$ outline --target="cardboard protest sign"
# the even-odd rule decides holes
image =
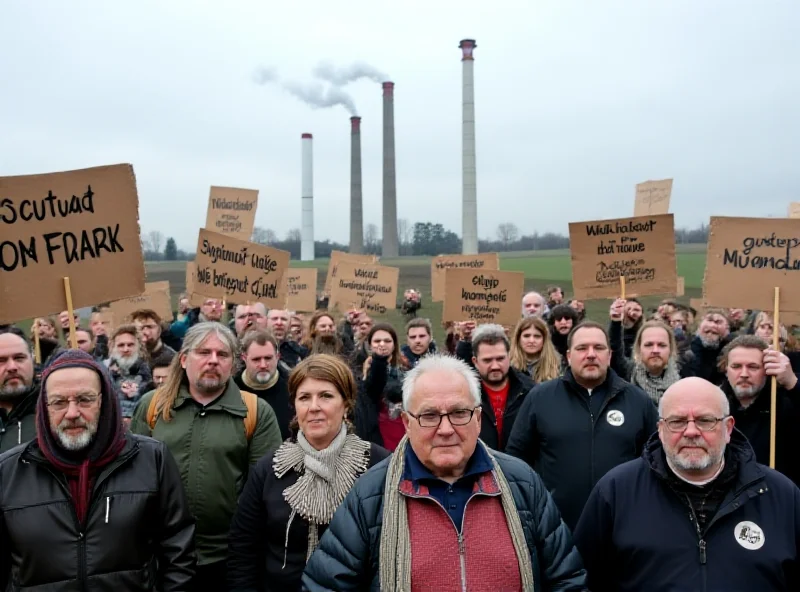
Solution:
[[[685,295],[685,278],[682,276],[678,276],[677,281],[676,296],[680,297]]]
[[[669,209],[673,179],[665,179],[656,181],[647,181],[636,185],[634,217],[645,216],[651,216],[667,214]]]
[[[330,309],[337,308],[342,311],[351,308],[364,309],[371,314],[384,314],[388,311],[396,308],[399,274],[399,268],[370,264],[354,263],[350,261],[343,261],[338,264],[338,273],[332,285],[329,304]]]
[[[625,275],[626,296],[639,296],[663,294],[675,294],[677,290],[677,274],[674,239],[674,220],[671,214],[655,216],[569,223],[574,296],[582,300],[620,297],[621,293],[620,276]]]
[[[138,310],[145,309],[152,310],[158,314],[163,321],[170,322],[174,319],[170,291],[170,285],[168,281],[145,283],[145,291],[140,295],[116,301],[110,303],[110,310],[113,314],[115,320],[121,324],[128,321],[130,315]]]
[[[431,264],[431,283],[432,301],[439,302],[443,301],[445,297],[445,269],[456,268],[479,270],[499,270],[499,257],[497,253],[485,253],[473,255],[441,255],[432,259]]]
[[[186,267],[186,278],[185,283],[186,285],[185,292],[189,300],[190,307],[199,307],[203,305],[206,299],[205,296],[198,294],[194,291],[194,286],[196,271],[194,262],[187,262]]]
[[[258,190],[224,187],[211,186],[207,214],[206,229],[222,234],[229,235],[244,241],[249,241],[253,233],[258,196]]]
[[[521,302],[524,291],[524,272],[463,269],[450,268],[445,271],[445,295],[442,321],[457,321],[473,320],[479,323],[495,323],[514,326],[519,320],[521,315]]]
[[[286,274],[288,296],[286,308],[290,310],[298,312],[314,312],[317,308],[317,294],[318,268],[290,268]]]
[[[56,313],[67,309],[63,277],[70,277],[72,303],[75,309],[142,293],[144,289],[145,275],[138,219],[138,197],[133,168],[129,163],[64,172],[0,178],[0,323],[9,323],[28,318]]]
[[[774,306],[774,287],[780,287],[780,311],[800,312],[800,219],[776,218],[758,218],[712,217],[710,223],[706,270],[704,281],[704,301],[712,306],[746,308],[772,311]]]
[[[791,202],[788,209],[788,218],[800,218],[800,202]]]
[[[329,294],[331,290],[333,281],[337,276],[337,271],[339,263],[345,261],[358,264],[365,264],[369,265],[378,263],[378,257],[375,255],[366,255],[352,254],[340,251],[334,250],[331,253],[326,279],[324,291]]]
[[[289,268],[290,252],[240,240],[206,230],[200,229],[195,264],[194,291],[207,297],[224,298],[230,303],[244,304],[248,302],[263,302],[267,308],[285,309],[287,296],[287,287],[284,275]]]
[[[109,307],[105,307],[100,309],[99,315],[99,319],[103,326],[107,336],[111,336],[115,327],[115,318]]]

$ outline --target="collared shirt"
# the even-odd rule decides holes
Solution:
[[[466,505],[473,492],[475,482],[480,475],[493,469],[491,458],[482,446],[478,444],[473,454],[466,465],[464,473],[455,483],[450,484],[434,476],[420,461],[409,444],[406,448],[404,478],[426,486],[431,497],[440,503],[452,520],[457,530],[461,532]]]

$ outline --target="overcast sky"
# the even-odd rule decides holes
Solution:
[[[346,241],[349,235],[350,114],[342,107],[314,110],[274,84],[256,85],[252,77],[258,67],[274,67],[282,80],[311,83],[315,66],[324,59],[340,67],[361,60],[388,74],[396,83],[395,99],[398,216],[412,222],[434,220],[461,234],[461,71],[459,39],[474,36],[479,237],[495,237],[497,224],[513,220],[522,232],[568,232],[568,222],[632,215],[635,182],[674,176],[672,207],[678,226],[697,226],[711,215],[784,216],[788,202],[800,199],[800,40],[797,36],[800,8],[798,0],[632,0],[408,1],[392,4],[365,0],[288,2],[15,1],[0,5],[0,175],[49,172],[122,162],[132,162],[137,177],[142,229],[175,237],[180,247],[193,249],[205,217],[210,184],[260,189],[256,224],[283,234],[300,226],[301,132],[314,133],[315,238]],[[362,116],[364,221],[381,226],[381,85],[364,80],[346,87]]]

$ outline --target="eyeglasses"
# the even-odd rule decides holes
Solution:
[[[86,409],[92,408],[98,400],[100,395],[98,394],[86,394],[84,395],[79,395],[73,398],[66,398],[56,397],[48,400],[46,404],[51,409],[55,411],[62,411],[67,409],[73,401],[79,408]]]
[[[445,414],[431,413],[424,413],[419,415],[415,415],[410,412],[407,412],[409,416],[416,418],[422,428],[434,428],[439,426],[443,417],[447,417],[451,425],[456,426],[463,426],[468,424],[471,420],[475,411],[482,407],[478,406],[472,409],[457,409]]]
[[[705,432],[711,432],[717,427],[718,423],[731,416],[727,415],[719,418],[713,417],[700,417],[693,420],[682,418],[669,418],[671,419],[660,418],[671,432],[676,433],[681,433],[687,429],[689,422],[693,421],[698,430]]]

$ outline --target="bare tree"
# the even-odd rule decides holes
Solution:
[[[260,244],[269,245],[273,244],[277,242],[277,235],[273,230],[269,229],[265,229],[261,227],[255,226],[253,232],[251,242]]]
[[[398,220],[398,235],[401,246],[406,246],[411,244],[413,239],[413,229],[407,219],[402,218]]]
[[[510,247],[510,245],[518,240],[519,232],[515,224],[511,223],[505,223],[498,225],[497,234],[498,239],[503,245],[506,250]]]
[[[289,230],[286,235],[286,239],[288,242],[292,242],[301,243],[302,237],[300,229],[295,228]]]
[[[162,251],[162,247],[164,243],[164,238],[162,234],[158,231],[151,231],[148,235],[150,246],[152,251],[156,253],[160,253]]]
[[[366,226],[364,237],[364,242],[365,246],[369,249],[373,249],[377,247],[380,239],[379,237],[377,224],[371,223]]]

